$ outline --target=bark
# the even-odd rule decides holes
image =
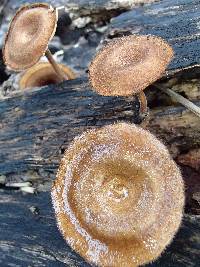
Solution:
[[[181,70],[191,68],[195,66],[199,66],[200,58],[200,52],[199,48],[200,44],[199,31],[199,16],[200,4],[199,0],[180,0],[176,1],[172,0],[167,0],[154,3],[150,5],[145,5],[142,7],[136,8],[130,11],[122,13],[122,14],[112,20],[106,35],[108,39],[123,35],[136,34],[149,34],[159,36],[168,41],[172,46],[175,52],[175,56],[174,59],[169,66],[167,74],[171,75]]]
[[[88,267],[91,266],[74,252],[69,247],[62,238],[57,228],[52,208],[50,197],[48,192],[41,193],[37,195],[29,196],[24,196],[17,192],[13,192],[3,191],[0,198],[1,203],[0,208],[0,234],[1,238],[0,245],[0,264],[2,267],[13,266],[35,266],[39,267],[46,266],[51,267],[72,266]],[[182,225],[172,243],[166,250],[158,261],[146,266],[163,267],[170,267],[174,266],[183,267],[197,267],[199,263],[199,236],[200,216],[185,215]]]
[[[15,91],[11,79],[0,90],[3,96],[0,97],[0,203],[0,266],[86,266],[90,266],[86,262],[68,247],[57,229],[50,198],[51,183],[54,178],[59,163],[65,149],[75,136],[92,127],[97,127],[123,120],[134,123],[142,123],[138,115],[138,101],[132,97],[103,97],[92,91],[87,78],[83,77],[72,81],[67,81],[61,84],[21,91]],[[126,34],[137,33],[158,35],[169,41],[175,50],[175,57],[164,76],[171,75],[176,79],[169,80],[170,88],[184,95],[200,106],[200,95],[199,70],[198,65],[200,61],[198,28],[200,3],[196,0],[192,1],[186,0],[167,0],[139,7],[124,13],[120,13],[131,8],[130,3],[135,1],[125,1],[129,4],[120,4],[124,1],[106,1],[95,1],[94,5],[87,5],[90,1],[55,1],[59,5],[64,2],[68,9],[69,13],[74,13],[74,20],[79,16],[90,16],[94,22],[103,20],[107,23],[112,16],[121,15],[113,19],[105,36],[105,40]],[[199,196],[200,186],[199,156],[200,138],[200,119],[183,107],[172,101],[169,97],[152,87],[146,90],[150,112],[149,119],[140,125],[148,129],[164,142],[181,168],[185,182],[186,198],[185,216],[181,227],[172,243],[158,260],[147,266],[178,267],[195,267],[199,265],[199,256],[200,200]],[[84,73],[91,56],[102,36],[90,45],[80,45],[78,51],[72,44],[77,43],[68,36],[77,31],[72,27],[66,35],[67,25],[63,34],[73,46],[71,50],[64,49],[67,63],[71,61],[75,62],[79,69],[82,64]],[[7,19],[24,1],[9,0],[5,9],[0,10],[4,14],[3,25],[7,25]],[[24,190],[31,192],[32,187],[38,194],[25,194]],[[13,184],[15,182],[29,183],[25,186]],[[6,27],[1,27],[0,34],[4,35]],[[85,61],[82,57],[83,54],[89,55]],[[183,69],[188,69],[184,73],[179,71]],[[94,27],[95,35],[98,30]],[[82,35],[86,28],[77,37]],[[2,68],[4,73],[4,67],[0,64]],[[57,50],[61,49],[59,45]]]
[[[41,168],[53,170],[57,167],[64,150],[71,140],[78,134],[91,127],[97,127],[122,120],[133,122],[139,122],[137,102],[129,98],[115,97],[103,97],[92,91],[88,84],[87,78],[83,78],[72,81],[67,81],[62,84],[24,91],[20,91],[0,100],[0,173],[3,174],[31,169],[36,169]],[[177,107],[159,108],[150,112],[150,119],[148,129],[155,133],[157,136],[166,142],[169,148],[183,149],[185,145],[189,149],[194,148],[199,145],[200,139],[200,135],[199,118],[188,111],[183,107],[176,106]]]

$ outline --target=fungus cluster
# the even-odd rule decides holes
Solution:
[[[43,3],[35,3],[33,4],[25,5],[17,11],[14,17],[11,22],[8,32],[5,39],[3,50],[3,56],[5,64],[13,70],[17,71],[21,71],[33,67],[29,73],[33,73],[32,80],[33,80],[35,74],[33,70],[37,71],[37,67],[34,66],[40,59],[44,54],[45,54],[51,65],[49,65],[48,69],[46,65],[40,65],[40,70],[43,74],[48,76],[50,68],[56,73],[57,77],[56,81],[61,81],[69,79],[70,77],[66,72],[61,65],[56,63],[48,47],[48,43],[52,38],[54,36],[57,25],[58,16],[57,9],[47,4]],[[29,81],[30,84],[33,81]],[[44,72],[47,70],[47,73]]]
[[[184,191],[182,178],[179,169],[171,158],[165,146],[151,134],[137,126],[125,123],[119,123],[88,131],[76,138],[66,151],[59,168],[52,190],[51,194],[59,228],[64,237],[71,247],[88,261],[103,267],[139,266],[150,262],[158,258],[174,236],[181,222],[184,200]],[[118,38],[106,45],[96,56],[89,68],[90,81],[95,90],[102,95],[108,96],[113,95],[120,96],[137,95],[141,104],[140,110],[144,114],[147,110],[146,100],[143,90],[149,85],[160,78],[173,56],[173,50],[165,41],[158,37],[152,36],[131,36]],[[12,69],[17,71],[26,70],[20,81],[20,88],[40,86],[74,78],[73,72],[67,67],[61,64],[56,64],[48,48],[48,43],[54,35],[57,23],[57,10],[47,4],[37,3],[25,6],[18,10],[10,25],[5,41],[3,52],[4,61]],[[48,59],[50,63],[37,63],[44,53]]]
[[[141,111],[142,113],[147,111],[146,99],[143,90],[153,82],[160,78],[173,56],[173,51],[169,44],[160,37],[144,35],[132,35],[118,38],[111,41],[99,51],[89,67],[89,75],[92,86],[99,94],[107,96],[113,95],[116,96],[122,96],[137,95],[141,104]]]
[[[119,123],[88,131],[76,138],[66,151],[59,168],[52,190],[52,199],[60,231],[72,248],[90,262],[102,266],[112,266],[116,267],[125,266],[139,266],[150,262],[156,259],[170,242],[174,236],[181,222],[184,200],[184,191],[182,178],[179,169],[171,158],[165,146],[147,131],[137,126],[125,123]]]

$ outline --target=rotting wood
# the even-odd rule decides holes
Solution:
[[[182,164],[186,166],[188,166],[195,169],[195,170],[200,172],[200,148],[196,149],[194,149],[189,151],[188,153],[182,154],[179,156],[178,157],[177,161]]]
[[[170,0],[166,0],[147,5],[145,5],[123,13],[117,17],[113,18],[113,19],[106,34],[107,39],[113,38],[119,36],[133,34],[150,34],[159,36],[168,41],[172,46],[175,52],[175,56],[174,59],[169,66],[167,74],[171,75],[183,69],[193,68],[195,66],[200,66],[200,30],[199,26],[200,6],[200,0],[176,0],[178,1]]]
[[[137,112],[138,106],[134,99],[126,98],[101,97],[92,92],[86,78],[67,82],[60,85],[34,89],[25,92],[17,92],[0,101],[0,174],[5,172],[6,176],[0,175],[0,203],[0,237],[0,266],[51,266],[55,267],[73,266],[90,267],[87,263],[68,247],[58,232],[53,214],[49,189],[51,181],[54,177],[59,162],[63,152],[70,141],[78,134],[91,127],[97,127],[120,120],[124,120],[132,122],[138,122]],[[176,1],[165,0],[159,3],[139,8],[140,14],[137,15],[141,25],[137,25],[136,30],[143,27],[142,15],[145,9],[146,14],[143,18],[154,20],[155,25],[146,24],[146,33],[150,33],[152,29],[159,30],[159,24],[161,29],[160,33],[165,33],[165,25],[160,22],[166,23],[168,17],[170,30],[174,30],[172,21],[180,20],[179,14],[186,15],[181,25],[180,35],[188,32],[192,34],[190,39],[187,34],[182,38],[174,39],[177,55],[186,53],[187,61],[177,61],[178,67],[187,63],[187,68],[191,68],[192,74],[194,65],[199,62],[199,42],[197,29],[198,23],[199,1],[180,0]],[[180,153],[189,153],[200,146],[200,126],[198,118],[184,108],[169,101],[169,106],[160,104],[160,93],[155,94],[152,90],[152,96],[148,104],[157,103],[150,110],[150,118],[147,128],[165,142],[173,156],[177,157]],[[182,226],[172,243],[163,254],[159,260],[148,266],[169,267],[199,266],[199,229],[200,225],[199,216],[185,215]],[[39,186],[46,182],[37,171],[52,170],[51,176],[48,177],[48,185],[41,189],[48,192],[33,194],[24,195],[20,192],[4,185],[8,176],[11,182],[20,178],[14,176],[13,172],[19,173],[21,180],[30,179],[32,171],[34,180],[37,173]],[[194,201],[199,202],[199,173],[195,172],[191,176],[191,170],[187,166],[183,170],[186,184],[187,194],[192,200],[186,201],[186,211],[191,214],[199,214],[199,205],[195,207]],[[194,82],[194,87],[190,90],[190,80],[183,86],[176,85],[172,89],[185,93],[188,98],[200,105],[199,86],[195,87],[199,83]],[[116,31],[113,36],[109,30],[110,38],[123,34],[130,34],[132,30]],[[150,14],[155,6],[161,6],[161,10],[154,14]],[[190,21],[186,21],[189,11],[195,16]],[[16,5],[22,1],[10,0],[9,2]],[[83,9],[83,15],[90,14],[89,10]],[[191,23],[189,27],[184,27],[184,23]],[[182,41],[186,41],[186,45],[181,46]],[[106,10],[98,9],[100,14]],[[167,102],[169,98],[165,97],[164,101]],[[194,51],[191,49],[195,43]]]
[[[73,267],[77,266],[84,267],[90,267],[87,263],[67,246],[60,234],[57,228],[52,208],[49,192],[42,193],[35,195],[24,196],[20,193],[12,191],[13,192],[3,191],[0,198],[1,203],[0,208],[0,234],[1,238],[0,247],[0,266],[4,267],[9,266],[35,266],[39,267],[46,266],[59,267],[66,266]],[[194,266],[198,266],[199,260],[199,236],[200,216],[185,215],[182,225],[172,243],[155,263],[150,264],[145,266],[160,267],[167,267],[178,266],[183,267]]]
[[[78,134],[87,129],[93,126],[99,126],[120,120],[132,120],[136,119],[136,111],[131,109],[136,105],[127,98],[107,97],[100,96],[93,92],[88,86],[87,78],[67,81],[62,84],[19,92],[0,101],[0,174],[11,172],[21,171],[28,168],[46,168],[55,169],[62,155],[63,148]]]
[[[104,12],[108,11],[117,10],[119,13],[119,10],[127,10],[132,8],[136,5],[153,2],[156,0],[130,0],[126,1],[116,0],[111,1],[109,0],[98,0],[94,1],[90,0],[57,0],[53,2],[52,0],[45,0],[44,2],[55,5],[57,7],[61,6],[65,6],[67,11],[73,13],[77,17],[89,15],[93,15],[94,14],[97,18],[100,14],[101,18]],[[23,0],[17,1],[13,0],[9,0],[7,4],[7,10],[8,8],[10,14],[14,13],[20,6],[25,4],[35,2],[32,0]]]
[[[78,134],[85,130],[95,126],[97,127],[122,120],[132,122],[138,122],[138,109],[136,101],[130,98],[122,97],[105,97],[98,95],[89,88],[87,78],[64,82],[63,84],[18,92],[0,101],[0,174],[22,171],[28,169],[35,169],[41,168],[53,170],[57,167],[62,155],[63,151],[72,139]],[[196,148],[200,143],[200,135],[199,118],[188,111],[183,107],[177,106],[176,107],[160,108],[151,111],[148,129],[155,133],[158,137],[165,141],[169,148],[173,147],[182,150],[186,145],[188,149]]]
[[[171,153],[174,158],[181,153],[200,146],[200,119],[195,115],[189,111],[185,107],[179,106],[170,107],[164,107],[151,110],[150,115],[149,122],[146,128],[148,129],[164,142],[167,146]],[[197,105],[200,106],[200,102],[196,102]]]

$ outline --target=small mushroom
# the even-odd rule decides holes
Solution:
[[[38,62],[41,57],[45,54],[58,76],[60,81],[67,79],[63,72],[54,60],[48,47],[48,43],[52,38],[54,36],[57,24],[58,15],[56,9],[49,5],[44,3],[35,3],[33,4],[25,5],[17,11],[15,15],[10,24],[10,26],[5,39],[3,50],[3,56],[5,64],[15,71],[20,71],[29,68]]]
[[[99,94],[107,96],[122,96],[137,95],[140,101],[140,109],[141,113],[147,112],[147,103],[145,95],[143,91],[145,88],[155,81],[160,78],[165,69],[173,57],[173,51],[169,44],[159,37],[147,35],[131,35],[126,37],[117,38],[111,41],[97,53],[96,57],[93,60],[89,68],[89,75],[92,86]]]
[[[21,77],[19,83],[19,87],[22,89],[34,87],[39,87],[44,86],[50,84],[55,84],[59,82],[60,81],[53,68],[52,69],[52,65],[46,62],[40,62],[35,65],[24,72]],[[63,72],[68,79],[68,80],[76,78],[74,73],[70,68],[62,64],[59,64],[59,67]]]
[[[178,229],[181,222],[184,202],[184,187],[180,171],[170,156],[165,146],[150,133],[137,126],[125,123],[119,123],[88,131],[76,138],[66,151],[59,168],[55,182],[52,189],[52,199],[59,228],[64,237],[71,247],[88,261],[99,266],[107,267],[138,266],[151,262],[159,257],[162,252],[171,241]]]

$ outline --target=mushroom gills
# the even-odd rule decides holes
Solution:
[[[55,72],[55,71],[51,64],[47,62],[40,62],[35,65],[23,73],[20,79],[19,84],[20,89],[30,88],[35,87],[39,87],[51,84],[55,84],[60,82],[60,80]],[[59,64],[59,68],[60,68],[67,78],[69,80],[74,79],[75,75],[73,71],[68,67],[62,64]]]

